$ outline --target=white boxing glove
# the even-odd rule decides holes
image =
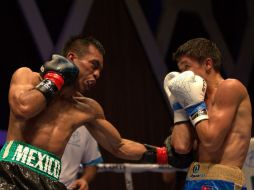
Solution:
[[[170,82],[172,79],[180,74],[179,72],[169,72],[164,79],[164,89],[171,106],[171,107],[174,112],[174,124],[181,122],[187,121],[189,120],[188,116],[187,116],[185,111],[179,102],[177,102],[175,97],[174,96],[170,91],[168,86]]]
[[[205,94],[207,85],[204,79],[197,75],[196,75],[191,71],[186,71],[182,73],[181,73],[175,77],[171,80],[170,81],[168,86],[171,92],[176,98],[177,100],[182,106],[185,110],[191,121],[194,126],[200,121],[208,119],[208,114],[206,105],[204,101]]]

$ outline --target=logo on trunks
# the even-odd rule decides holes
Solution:
[[[12,160],[22,163],[30,167],[40,171],[54,177],[58,179],[59,177],[61,168],[60,161],[55,159],[52,157],[48,155],[38,151],[35,149],[30,148],[19,144],[16,149],[14,154],[12,158]]]
[[[202,177],[206,175],[201,173],[200,172],[200,165],[199,164],[195,164],[192,169],[192,173],[190,177]]]
[[[199,172],[200,166],[201,165],[198,164],[194,165],[193,170],[193,174],[195,174]]]

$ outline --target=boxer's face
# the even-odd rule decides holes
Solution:
[[[74,56],[72,59],[73,62],[78,66],[79,70],[79,74],[76,85],[77,90],[79,91],[83,94],[94,86],[95,86],[97,80],[100,76],[103,66],[103,57],[102,55],[95,46],[91,45],[90,45],[87,52],[84,56],[80,57],[79,57],[75,55]]]
[[[187,56],[183,56],[181,57],[180,57],[177,64],[180,72],[189,71],[191,71],[195,73],[195,74],[200,76],[204,78],[205,77],[205,73],[206,69],[205,68],[205,64],[197,62],[199,61],[195,59]]]

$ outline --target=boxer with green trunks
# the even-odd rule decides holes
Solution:
[[[13,141],[8,141],[3,147],[0,153],[0,171],[1,175],[0,180],[1,188],[6,189],[39,189],[65,189],[65,187],[62,183],[58,182],[60,174],[61,168],[61,163],[60,159],[53,154],[44,150],[40,149],[29,144],[23,142]],[[41,185],[43,181],[43,186]]]
[[[9,94],[10,116],[6,143],[1,151],[0,158],[0,187],[6,189],[35,189],[39,190],[44,189],[66,189],[58,180],[61,168],[61,164],[60,160],[66,145],[73,131],[84,124],[100,145],[116,156],[126,159],[133,160],[139,160],[142,156],[146,149],[144,145],[126,139],[122,139],[119,133],[110,122],[106,120],[102,107],[95,100],[85,97],[86,92],[94,86],[101,73],[103,66],[104,49],[100,42],[91,37],[86,37],[79,35],[71,38],[65,45],[63,49],[62,55],[53,55],[51,60],[45,63],[41,68],[40,72],[34,72],[30,68],[24,67],[17,69],[13,74],[10,85]]]

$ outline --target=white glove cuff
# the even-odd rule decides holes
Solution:
[[[184,109],[180,109],[176,111],[174,111],[174,124],[177,123],[187,121],[189,120],[188,115],[187,117],[186,113]]]
[[[190,117],[191,122],[193,126],[196,126],[197,123],[203,120],[205,120],[209,119],[208,115],[200,115],[195,118],[194,119]]]
[[[190,106],[186,108],[185,109],[185,110],[191,121],[194,127],[198,122],[199,122],[203,120],[205,120],[209,119],[206,105],[204,101],[202,102],[201,102],[195,105]]]

